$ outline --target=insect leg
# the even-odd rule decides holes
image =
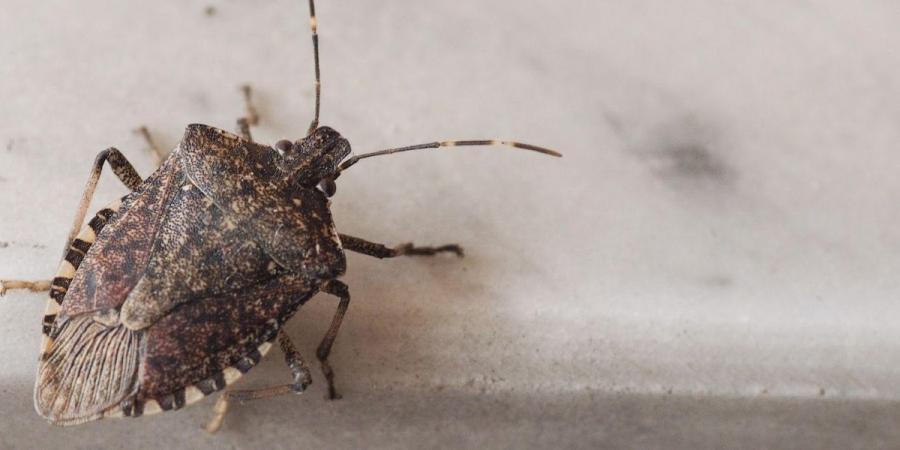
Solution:
[[[210,433],[214,433],[220,429],[230,405],[231,401],[235,400],[241,402],[266,398],[287,394],[295,392],[292,384],[284,384],[260,389],[224,391],[213,407],[213,417],[207,424],[204,429]]]
[[[87,183],[77,210],[73,226],[67,238],[63,254],[65,256],[79,231],[91,201],[103,167],[104,163],[108,163],[116,176],[131,190],[135,189],[141,184],[142,179],[123,155],[116,149],[111,147],[98,154],[95,160]],[[52,283],[46,280],[34,281],[8,280],[0,280],[0,295],[4,295],[9,289],[28,289],[35,292],[49,290]]]
[[[259,120],[258,112],[252,102],[252,88],[248,85],[243,85],[241,88],[244,100],[246,113],[244,117],[237,119],[237,123],[241,136],[248,141],[252,141],[250,126],[254,126],[258,124]]]
[[[151,134],[146,126],[141,126],[134,131],[141,135],[146,142],[150,150],[153,154],[155,161],[157,167],[161,165],[162,161],[167,157],[167,153],[162,150],[156,143],[152,138]]]
[[[456,244],[449,244],[436,247],[416,247],[411,243],[402,244],[393,248],[386,247],[385,245],[368,241],[360,238],[344,234],[340,234],[340,238],[344,249],[374,257],[381,259],[405,255],[412,256],[431,256],[446,252],[453,253],[460,257],[464,255],[462,247]]]
[[[49,291],[51,284],[51,280],[28,281],[14,280],[0,280],[0,296],[5,295],[8,290],[23,289],[27,289],[33,292]]]
[[[213,407],[213,417],[207,424],[205,428],[207,432],[214,433],[220,429],[232,400],[242,402],[266,398],[293,393],[302,393],[311,383],[310,371],[304,360],[296,350],[288,335],[282,329],[278,336],[280,346],[283,351],[286,363],[292,371],[293,383],[278,385],[260,389],[224,391]]]
[[[281,330],[278,336],[279,344],[283,352],[286,362],[292,373],[293,381],[292,388],[295,393],[302,393],[312,382],[310,371],[305,361],[296,349],[286,332]]]
[[[125,157],[116,148],[110,147],[97,155],[77,210],[73,226],[69,234],[64,249],[64,253],[68,249],[81,227],[88,208],[92,199],[95,189],[103,168],[104,163],[108,163],[110,167],[123,184],[131,190],[135,189],[142,183],[142,179]]]
[[[328,386],[328,393],[327,398],[333,400],[342,398],[337,393],[334,384],[334,373],[328,361],[328,357],[335,340],[344,316],[348,308],[350,300],[349,290],[346,284],[337,280],[330,280],[321,286],[321,291],[339,297],[340,301],[330,326],[326,334],[317,349],[317,357],[319,361]]]

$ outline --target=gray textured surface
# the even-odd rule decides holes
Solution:
[[[468,248],[467,259],[373,261],[353,254],[346,278],[355,299],[332,358],[346,399],[332,406],[322,402],[320,377],[310,395],[244,406],[229,418],[224,435],[210,438],[194,433],[209,411],[202,405],[163,417],[61,430],[46,427],[31,411],[30,393],[39,338],[42,296],[17,293],[0,301],[0,346],[6,363],[0,373],[0,445],[18,447],[104,443],[122,446],[162,439],[171,444],[248,447],[267,445],[380,446],[612,444],[639,446],[835,447],[896,445],[900,414],[900,310],[898,277],[900,169],[900,57],[893,49],[900,6],[890,2],[574,1],[324,1],[319,6],[323,72],[323,121],[348,136],[357,152],[447,138],[514,138],[563,150],[563,160],[492,149],[395,156],[363,162],[341,178],[333,208],[340,230],[387,243],[457,241]],[[299,1],[119,2],[1,0],[0,62],[0,277],[41,278],[51,275],[90,162],[98,151],[115,144],[147,175],[153,164],[132,128],[146,123],[166,147],[174,147],[186,123],[201,122],[230,129],[242,108],[236,85],[250,81],[257,90],[262,123],[254,135],[262,143],[303,134],[312,110],[312,70],[304,7]],[[309,356],[323,331],[335,302],[324,296],[313,301],[288,327]],[[242,383],[258,386],[279,382],[286,376],[275,357]],[[112,177],[103,176],[98,203],[124,193]]]

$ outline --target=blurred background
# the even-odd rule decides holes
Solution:
[[[1,300],[0,444],[2,448],[160,446],[257,448],[476,447],[892,448],[900,444],[900,281],[900,176],[900,54],[897,49],[900,2],[637,0],[633,1],[321,0],[317,3],[323,83],[322,121],[348,137],[357,153],[442,139],[513,139],[559,149],[562,160],[498,147],[422,152],[366,160],[340,178],[332,206],[339,231],[387,244],[460,242],[468,256],[380,261],[352,253],[345,278],[354,299],[332,356],[343,401],[325,402],[321,375],[305,395],[235,406],[219,436],[200,433],[212,401],[166,415],[61,429],[46,426],[32,410],[31,397],[44,295],[14,292]],[[313,111],[313,64],[304,1],[191,0],[152,2],[0,0],[0,276],[41,280],[51,276],[94,156],[109,145],[119,147],[144,176],[155,166],[135,128],[145,124],[164,148],[176,147],[186,124],[198,122],[232,130],[243,109],[238,85],[251,83],[261,119],[253,137],[262,144],[304,135]],[[337,301],[319,295],[287,327],[308,358],[326,329]],[[289,375],[277,351],[240,383],[246,387],[282,383]],[[126,193],[111,175],[103,175],[95,206]]]

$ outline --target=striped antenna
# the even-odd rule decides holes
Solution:
[[[321,97],[321,90],[319,52],[317,29],[317,22],[315,10],[314,0],[309,0],[310,25],[311,29],[314,55],[315,79],[315,116],[309,127],[307,135],[311,135],[318,126],[319,122]]]
[[[479,146],[492,146],[503,145],[515,148],[529,150],[556,157],[563,156],[559,152],[538,146],[511,141],[493,140],[468,140],[466,141],[440,141],[410,146],[386,149],[360,155],[353,156],[341,163],[338,168],[338,172],[342,171],[357,163],[361,159],[378,156],[423,149],[432,149],[444,147]]]

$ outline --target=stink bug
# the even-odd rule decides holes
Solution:
[[[0,295],[9,289],[49,290],[49,298],[43,321],[43,339],[34,396],[36,411],[55,425],[72,425],[106,417],[137,416],[178,409],[222,389],[207,431],[219,429],[230,401],[255,399],[303,391],[312,381],[310,371],[282,327],[308,299],[320,291],[340,298],[333,320],[316,353],[332,400],[338,398],[328,357],[350,302],[349,288],[337,279],[346,271],[344,249],[383,259],[403,255],[433,255],[446,252],[462,256],[460,246],[417,247],[407,244],[392,248],[336,232],[329,207],[339,175],[363,159],[400,152],[441,147],[504,145],[560,157],[555,151],[531,145],[499,140],[446,141],[395,148],[352,156],[349,142],[334,130],[319,124],[321,90],[315,3],[308,1],[315,65],[315,115],[304,138],[294,141],[280,140],[271,147],[253,142],[249,128],[258,122],[249,87],[244,87],[246,116],[238,120],[239,135],[198,123],[188,126],[180,145],[162,159],[159,169],[143,180],[116,148],[106,149],[96,158],[56,275],[51,281],[0,280]],[[293,377],[292,383],[256,390],[232,390],[227,387],[259,362],[277,339]],[[99,211],[86,225],[82,225],[102,169],[106,163],[131,192]],[[140,129],[152,148],[156,149],[146,129]]]

